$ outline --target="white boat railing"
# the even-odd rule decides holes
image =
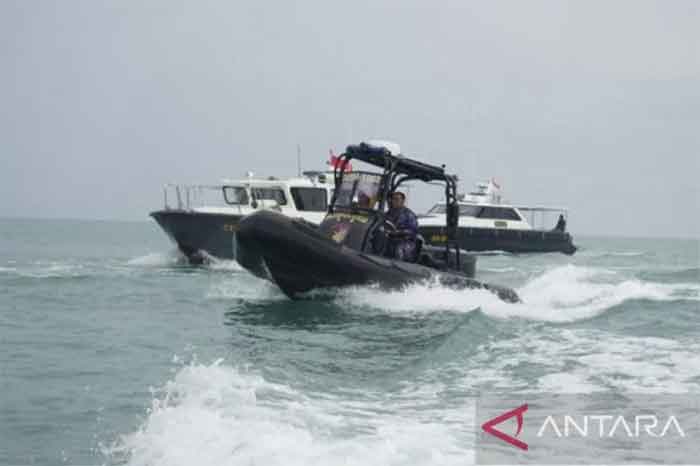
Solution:
[[[554,229],[559,222],[560,215],[564,219],[564,226],[568,220],[568,209],[562,207],[540,206],[512,206],[518,209],[527,218],[528,222],[533,229],[538,229],[542,230],[547,229]]]
[[[232,208],[236,206],[227,204],[224,199],[222,185],[204,185],[170,184],[170,183],[163,186],[164,206],[165,210],[192,210],[196,208],[209,207],[227,207]],[[175,204],[171,206],[170,201],[173,200]]]

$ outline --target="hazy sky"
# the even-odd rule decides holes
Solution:
[[[404,153],[446,165],[461,177],[465,191],[478,179],[496,176],[509,199],[521,203],[568,205],[572,233],[684,236],[700,237],[700,4],[696,1],[402,1],[149,1],[0,0],[0,216],[142,219],[162,204],[161,185],[166,182],[214,182],[224,177],[238,177],[251,170],[259,174],[292,175],[296,170],[296,145],[301,143],[305,168],[321,168],[329,150],[368,138],[385,138],[400,142]],[[414,195],[411,204],[426,208],[433,200]]]

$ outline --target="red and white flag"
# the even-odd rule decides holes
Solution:
[[[335,168],[339,167],[342,162],[341,158],[335,155],[332,149],[329,150],[330,158],[330,159],[328,163],[331,167],[335,169]],[[344,169],[344,171],[348,172],[352,170],[352,167],[350,163],[346,163]]]

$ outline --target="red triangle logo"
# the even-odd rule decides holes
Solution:
[[[523,413],[527,411],[528,407],[527,403],[496,417],[482,424],[483,431],[492,435],[522,450],[528,450],[528,445],[524,442],[516,438],[522,430],[524,418]],[[495,428],[495,426],[513,417],[517,417],[517,421],[518,425],[515,437],[509,435]]]

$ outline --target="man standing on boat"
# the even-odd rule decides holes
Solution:
[[[389,244],[388,252],[390,256],[403,261],[414,262],[416,258],[416,238],[418,234],[418,224],[416,215],[412,210],[405,206],[405,194],[397,191],[392,194],[391,199],[391,206],[387,213],[385,218],[395,226],[395,231],[388,232]]]
[[[554,229],[556,231],[565,232],[566,228],[566,221],[563,214],[560,214],[556,225]]]

